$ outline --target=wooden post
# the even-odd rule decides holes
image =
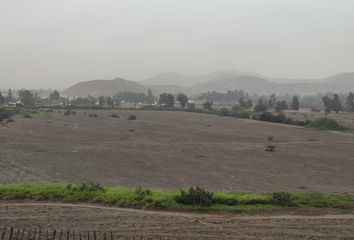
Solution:
[[[113,240],[113,234],[111,230],[110,235],[110,240]]]
[[[54,229],[52,237],[52,240],[55,240],[56,238],[56,230]]]
[[[21,240],[24,240],[25,234],[25,227],[24,229],[23,227],[22,232]]]
[[[62,228],[59,235],[59,239],[57,240],[61,240],[63,231]]]
[[[11,227],[9,236],[8,240],[12,240],[13,230],[14,230],[13,227]]]
[[[31,230],[28,231],[27,240],[30,240],[31,234]]]
[[[96,234],[96,231],[94,231],[94,240],[97,240],[96,236],[97,238]]]
[[[66,240],[69,240],[70,235],[70,231],[68,229],[67,233],[67,237]]]
[[[38,238],[38,240],[41,240],[42,235],[42,231],[43,230],[39,229]]]
[[[37,229],[35,227],[33,237],[33,238],[31,239],[36,240]]]
[[[2,232],[1,236],[1,240],[4,240],[5,236],[6,229]]]
[[[16,233],[16,240],[18,240],[20,229],[18,229]]]

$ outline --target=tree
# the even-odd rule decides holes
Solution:
[[[253,104],[251,100],[247,100],[246,105],[246,109],[249,109],[253,107]]]
[[[105,102],[105,98],[102,96],[98,97],[98,99],[99,105],[103,106]]]
[[[336,112],[337,114],[338,112],[343,110],[342,105],[339,99],[339,95],[338,94],[334,94],[334,97],[332,101],[332,110]]]
[[[268,101],[268,108],[272,108],[276,107],[276,96],[277,95],[273,94],[271,95],[270,96],[270,97]]]
[[[172,94],[166,93],[161,93],[159,99],[159,103],[160,105],[173,108],[174,106],[174,96]]]
[[[111,97],[108,97],[106,101],[108,106],[109,107],[114,108],[114,102]]]
[[[327,95],[322,98],[323,104],[325,108],[325,112],[327,113],[331,112],[332,109],[331,104],[332,106],[331,101],[331,100]]]
[[[19,96],[21,100],[21,102],[25,105],[33,105],[34,103],[34,97],[32,93],[28,90],[22,90],[19,92]]]
[[[213,101],[209,100],[204,103],[203,104],[203,108],[209,110],[211,110],[213,105]]]
[[[254,109],[255,112],[263,112],[267,111],[268,107],[265,99],[261,97],[258,100],[258,102]]]
[[[152,104],[152,102],[153,104],[155,99],[152,93],[151,89],[148,89],[147,102],[148,103]]]
[[[5,102],[5,98],[3,96],[1,92],[0,93],[0,105],[1,105]]]
[[[186,107],[184,106],[186,106],[188,102],[188,98],[185,94],[179,93],[177,97],[177,101],[180,102],[181,107],[184,108]]]
[[[275,110],[278,112],[280,112],[284,110],[287,110],[289,107],[286,101],[284,100],[282,101],[277,101],[276,103]]]
[[[49,99],[51,101],[59,100],[60,98],[60,93],[56,90],[55,90],[50,94]]]
[[[9,102],[13,100],[12,91],[10,88],[8,91],[7,100],[7,102]]]
[[[299,100],[297,96],[293,96],[291,104],[291,109],[298,111],[300,106]]]
[[[353,92],[350,92],[347,98],[346,105],[348,109],[348,111],[353,112],[354,112],[354,96]]]

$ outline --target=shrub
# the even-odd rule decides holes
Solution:
[[[92,113],[87,116],[97,118],[98,116],[99,115],[95,114]]]
[[[275,146],[273,145],[268,145],[265,150],[266,151],[271,152],[275,152]]]
[[[350,130],[349,128],[345,127],[337,122],[336,120],[326,117],[322,117],[311,122],[308,126],[314,128],[321,130],[334,130],[338,131],[345,130]]]
[[[207,207],[211,206],[213,203],[213,193],[210,192],[198,186],[194,189],[193,187],[186,191],[182,190],[180,191],[181,195],[175,200],[179,203],[187,205],[198,205],[202,206]]]
[[[137,117],[134,115],[130,115],[127,120],[137,120]]]
[[[10,118],[6,120],[6,123],[10,123],[15,122],[15,120],[11,118]]]
[[[221,116],[229,116],[230,114],[230,113],[229,109],[225,108],[222,108],[218,110],[217,114]]]
[[[290,193],[286,192],[274,192],[272,196],[272,201],[274,204],[286,206],[295,206],[296,204],[292,201],[292,197]]]
[[[24,118],[32,118],[32,116],[31,115],[27,113],[28,114],[24,114],[23,117]]]
[[[100,183],[91,181],[84,181],[78,186],[78,190],[81,191],[87,191],[92,192],[103,191],[105,190],[103,186]]]
[[[152,191],[149,189],[143,189],[140,187],[135,189],[135,193],[137,196],[136,195],[136,200],[140,201],[144,199],[145,197],[146,196],[151,195]]]
[[[111,118],[119,118],[119,115],[115,114],[111,114]]]

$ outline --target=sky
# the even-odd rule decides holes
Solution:
[[[0,89],[13,88],[41,88],[64,89],[77,82],[98,79],[112,79],[116,77],[139,81],[150,77],[158,73],[173,71],[185,74],[202,74],[222,69],[233,69],[258,73],[275,78],[322,78],[336,73],[354,71],[354,0],[348,0],[59,0],[0,0]]]

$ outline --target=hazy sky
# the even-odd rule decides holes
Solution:
[[[256,72],[274,77],[303,78],[322,77],[336,73],[354,71],[354,0],[348,0],[0,0],[0,89],[26,87],[65,88],[76,82],[95,79],[111,79],[118,76],[132,80],[142,80],[160,72],[173,71],[192,74],[211,72],[215,70],[229,68]]]

